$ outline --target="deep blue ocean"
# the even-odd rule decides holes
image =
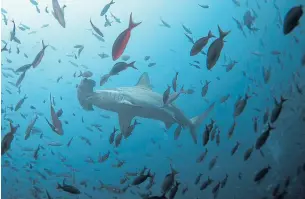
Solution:
[[[285,17],[291,8],[305,5],[302,0],[116,0],[110,6],[110,0],[58,0],[60,7],[56,11],[51,0],[2,0],[1,45],[1,130],[2,144],[1,173],[2,199],[63,198],[112,198],[125,199],[150,198],[203,199],[207,198],[230,199],[257,199],[268,198],[305,199],[305,191],[305,16],[301,17],[298,25],[288,34],[284,35]],[[209,48],[216,40],[223,45],[216,64],[208,70]],[[190,56],[191,49],[199,39],[208,36],[209,30],[213,35],[197,55]],[[176,72],[177,92],[184,89],[172,104],[163,99],[172,96]],[[84,83],[97,82],[92,91],[82,93]],[[127,120],[125,127],[132,134],[126,137],[122,128],[123,119]],[[206,117],[196,123],[192,118],[206,112]],[[140,24],[132,29],[128,28],[131,12],[133,22]],[[100,84],[101,76],[112,74],[106,83]],[[124,66],[119,73],[113,72],[119,61]],[[147,84],[136,84],[143,73]],[[190,132],[193,126],[196,133],[196,145]],[[9,148],[6,141],[7,134],[12,138]],[[222,38],[218,28],[229,34]],[[89,107],[81,106],[79,95]],[[10,128],[10,123],[14,127],[19,126],[14,133]],[[137,70],[127,65],[133,61]],[[64,17],[64,26],[59,23],[60,17]],[[170,95],[165,93],[170,85]],[[43,51],[42,40],[47,47]],[[134,126],[135,120],[140,123]]]

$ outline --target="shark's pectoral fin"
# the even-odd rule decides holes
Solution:
[[[119,123],[121,132],[124,136],[125,135],[131,122],[133,118],[133,116],[129,114],[119,113],[118,115],[119,119]]]
[[[121,100],[120,103],[126,105],[133,107],[141,107],[141,106],[133,104],[132,102],[125,100]]]

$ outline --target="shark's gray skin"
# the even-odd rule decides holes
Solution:
[[[213,110],[215,103],[211,104],[207,110],[201,114],[191,119],[188,119],[181,110],[171,103],[164,107],[163,104],[162,95],[152,91],[148,74],[147,73],[143,73],[136,85],[131,87],[123,87],[93,91],[93,89],[96,84],[94,80],[88,79],[83,79],[78,87],[77,96],[80,104],[85,110],[92,111],[94,106],[106,110],[118,113],[119,119],[120,129],[124,136],[133,118],[137,116],[140,117],[163,121],[167,129],[170,128],[172,124],[176,123],[184,127],[190,128],[190,132],[195,143],[197,142],[196,130],[207,116]]]

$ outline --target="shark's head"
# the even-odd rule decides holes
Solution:
[[[118,90],[112,89],[106,90],[99,90],[94,93],[94,94],[87,98],[90,102],[91,104],[105,110],[116,111],[114,112],[119,111],[116,109],[120,109],[120,105],[124,102],[124,98],[122,94]]]

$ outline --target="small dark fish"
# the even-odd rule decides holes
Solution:
[[[221,182],[221,188],[224,188],[227,182],[228,178],[228,174],[227,173],[225,177]]]
[[[176,92],[177,87],[177,83],[178,75],[180,73],[176,72],[175,76],[172,81],[172,87],[175,92]]]
[[[195,180],[194,184],[197,185],[200,181],[200,179],[203,174],[201,173],[199,173]]]
[[[193,46],[190,52],[190,56],[193,56],[198,54],[207,44],[210,38],[215,37],[210,30],[208,34],[206,37],[203,37],[196,41]]]
[[[42,41],[42,49],[36,56],[32,63],[33,68],[36,68],[40,63],[41,62],[44,55],[45,50],[48,46],[49,45],[45,45],[43,39]]]
[[[255,147],[258,151],[266,142],[269,137],[270,133],[271,130],[275,129],[273,126],[272,128],[268,122],[268,127],[257,139],[255,146]]]
[[[170,93],[171,86],[168,85],[167,89],[164,91],[163,96],[163,102],[165,105],[167,101],[168,101]]]
[[[64,178],[63,183],[61,186],[58,182],[57,187],[57,189],[61,189],[66,192],[73,194],[80,194],[81,192],[75,187],[74,186],[65,184],[65,180]]]
[[[27,98],[26,94],[22,99],[19,100],[15,107],[14,111],[18,111],[21,107],[24,102]]]
[[[205,189],[214,182],[212,181],[214,180],[210,179],[209,175],[208,178],[208,179],[202,183],[201,187],[200,185],[200,190],[204,190]]]
[[[275,104],[275,106],[271,113],[270,122],[273,123],[278,119],[282,110],[283,105],[286,100],[287,102],[287,99],[284,99],[282,96],[280,102],[276,102],[278,101],[274,98]]]
[[[239,147],[240,145],[241,144],[237,141],[236,145],[232,148],[231,152],[231,156],[233,156]]]
[[[295,27],[299,25],[299,21],[303,14],[303,6],[301,5],[299,6],[298,6],[291,8],[285,16],[284,20],[283,31],[284,35],[286,35],[293,31]]]
[[[70,147],[72,141],[74,137],[72,137],[67,144],[67,147]]]
[[[15,84],[17,88],[19,85],[20,85],[24,78],[26,73],[26,71],[24,71],[19,77],[17,80],[16,84]]]
[[[262,169],[255,175],[254,180],[254,181],[258,183],[264,178],[271,168],[269,165],[268,166]]]
[[[148,66],[148,67],[152,67],[156,65],[156,63],[154,61],[153,63],[149,63]]]
[[[245,151],[244,156],[244,161],[248,160],[250,157],[253,151],[254,147],[253,145],[252,147],[251,147]]]
[[[277,184],[273,190],[272,192],[272,196],[275,196],[273,197],[277,196],[280,188],[280,184]]]
[[[208,9],[209,7],[209,5],[204,5],[198,4],[201,8]]]

